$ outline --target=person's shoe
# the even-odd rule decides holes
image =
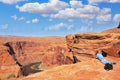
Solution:
[[[116,62],[113,62],[113,64],[116,64]]]

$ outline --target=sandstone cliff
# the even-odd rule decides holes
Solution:
[[[16,60],[15,62],[13,58],[9,53],[8,51],[9,49],[8,48],[4,46],[4,44],[0,42],[0,79],[8,78],[13,77],[17,77],[21,76],[21,70],[19,66],[19,65],[16,64]]]
[[[100,49],[105,51],[107,54],[112,56],[119,57],[120,45],[119,46],[120,42],[120,34],[119,32],[115,33],[110,33],[112,32],[110,31],[115,31],[113,30],[120,31],[120,29],[116,28],[118,29],[109,30],[110,32],[109,32],[107,31],[108,32],[94,33],[83,33],[71,34],[66,36],[67,45],[68,45],[69,52],[75,56],[76,56],[79,61],[82,60],[87,60],[90,58],[95,57],[95,51]],[[83,57],[88,57],[88,59],[85,59],[87,58],[83,59],[85,58]]]

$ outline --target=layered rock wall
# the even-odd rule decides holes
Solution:
[[[70,53],[77,57],[78,61],[83,60],[89,60],[90,58],[94,58],[95,56],[96,51],[99,50],[103,50],[109,55],[119,57],[118,52],[119,54],[120,48],[120,44],[119,46],[120,40],[120,33],[111,33],[113,34],[109,33],[80,33],[76,34],[71,34],[66,36],[67,45],[69,50],[69,52],[72,52]]]

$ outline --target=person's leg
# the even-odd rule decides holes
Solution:
[[[116,64],[116,62],[109,62],[109,64]]]

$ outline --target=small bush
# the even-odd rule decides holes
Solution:
[[[34,71],[35,70],[39,70],[39,65],[41,64],[36,64],[34,65],[33,66]]]

